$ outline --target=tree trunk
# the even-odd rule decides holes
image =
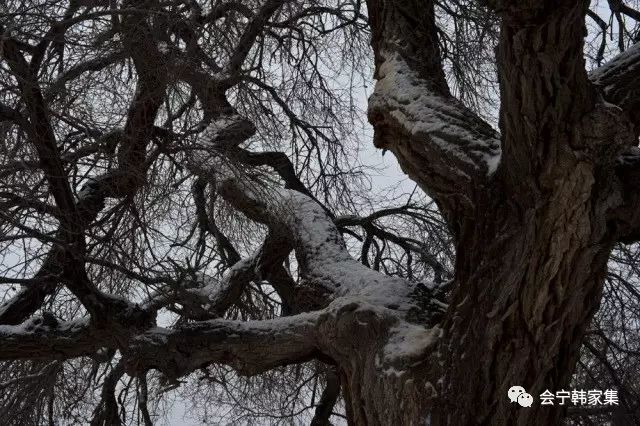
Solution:
[[[606,231],[605,221],[593,214],[601,209],[590,200],[590,194],[594,191],[593,178],[583,167],[577,166],[565,180],[559,180],[556,189],[547,201],[547,207],[517,211],[515,206],[506,204],[487,210],[487,214],[462,233],[458,249],[456,289],[450,304],[456,308],[456,314],[448,317],[445,327],[445,340],[442,345],[444,356],[444,399],[441,412],[447,415],[438,423],[447,425],[468,424],[559,424],[563,413],[560,406],[540,406],[539,395],[547,389],[553,393],[567,387],[577,361],[584,332],[599,304],[606,265],[612,242]],[[507,390],[514,385],[523,386],[534,398],[533,406],[525,409],[507,399]]]
[[[437,397],[436,384],[428,379],[438,375],[434,368],[435,363],[430,359],[426,359],[417,354],[415,359],[401,359],[393,360],[385,359],[385,345],[393,338],[394,328],[398,324],[396,316],[385,316],[384,312],[364,305],[353,303],[340,310],[335,319],[326,322],[319,330],[322,346],[333,348],[328,355],[337,363],[349,425],[424,425],[431,412]],[[425,348],[428,353],[433,353],[435,346]]]
[[[607,261],[613,242],[602,214],[605,210],[592,197],[603,189],[594,184],[593,169],[582,163],[577,163],[565,170],[539,207],[521,210],[498,192],[486,198],[483,214],[467,222],[462,229],[458,245],[455,290],[450,303],[451,311],[443,326],[443,337],[438,349],[425,354],[421,362],[396,368],[380,366],[380,355],[394,328],[380,321],[375,315],[359,311],[357,317],[342,316],[331,335],[340,352],[332,355],[339,363],[350,423],[356,425],[425,424],[428,417],[433,425],[464,425],[477,424],[500,425],[560,425],[565,414],[562,406],[541,406],[539,395],[547,389],[554,393],[567,387],[577,361],[584,332],[599,305]],[[534,398],[533,407],[525,408],[508,400],[507,391],[513,385],[523,386]]]
[[[618,108],[600,101],[587,75],[582,51],[588,2],[573,0],[554,2],[488,2],[501,17],[501,33],[497,56],[501,95],[500,134],[501,157],[498,171],[492,174],[491,161],[483,165],[479,153],[489,156],[494,152],[490,133],[450,95],[444,80],[435,33],[435,23],[432,2],[369,0],[374,46],[377,56],[378,85],[370,101],[369,117],[376,130],[376,145],[393,151],[405,171],[437,201],[456,235],[457,255],[453,290],[438,352],[426,357],[443,368],[431,419],[436,425],[507,424],[530,425],[559,424],[564,415],[563,406],[541,406],[539,395],[547,389],[554,393],[567,387],[577,362],[584,333],[599,305],[608,257],[617,237],[607,215],[622,202],[613,166],[622,149],[635,143],[631,124]],[[529,409],[508,401],[507,389],[518,384],[534,397]],[[403,424],[421,424],[425,419],[417,414]],[[405,403],[420,405],[411,394],[402,398]],[[434,114],[441,125],[429,121]]]

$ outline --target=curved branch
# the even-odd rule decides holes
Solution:
[[[591,81],[599,87],[602,91],[603,96],[606,101],[619,107],[629,115],[635,126],[635,132],[636,136],[640,136],[640,78],[637,77],[640,75],[640,43],[637,43],[624,52],[618,55],[605,65],[593,71],[590,75]]]
[[[302,278],[318,292],[317,297],[328,301],[341,296],[355,296],[370,303],[406,313],[415,306],[411,294],[415,289],[415,285],[400,278],[387,276],[368,268],[351,257],[346,248],[342,236],[334,223],[321,206],[310,198],[296,191],[287,189],[261,188],[235,178],[226,178],[219,183],[219,191],[225,199],[251,219],[266,224],[284,234],[289,236],[294,246]]]
[[[433,2],[400,2],[384,0],[368,0],[368,8],[373,36],[372,43],[376,60],[376,87],[369,101],[369,120],[375,128],[374,142],[376,147],[392,150],[404,171],[438,202],[446,215],[462,210],[473,209],[473,188],[486,182],[497,167],[501,156],[499,134],[451,95],[444,74],[438,41]]]

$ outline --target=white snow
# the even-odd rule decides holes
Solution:
[[[168,54],[170,51],[169,45],[166,42],[162,41],[158,43],[158,47],[159,51],[163,54]]]
[[[467,164],[473,169],[484,168],[487,174],[492,174],[497,169],[501,155],[500,141],[497,133],[487,126],[481,129],[477,118],[455,98],[448,96],[441,96],[429,88],[429,84],[414,73],[399,55],[383,51],[382,56],[386,59],[379,68],[379,76],[374,92],[369,100],[370,110],[381,109],[391,111],[391,116],[414,137],[423,137],[426,143],[433,143],[440,149]]]
[[[41,322],[43,317],[35,316],[17,325],[0,325],[0,335],[4,335],[9,337],[41,332],[52,329]],[[55,327],[55,331],[63,333],[66,332],[77,332],[89,325],[89,318],[80,318],[71,321],[61,322]]]
[[[384,349],[384,356],[387,361],[392,361],[395,359],[417,359],[424,355],[428,348],[437,342],[441,336],[443,331],[439,327],[427,328],[406,322],[402,322],[390,330],[391,335]]]
[[[277,196],[272,196],[269,204],[273,217],[282,218],[293,234],[294,242],[304,278],[323,285],[337,298],[349,295],[358,296],[360,300],[376,305],[406,311],[412,306],[408,296],[413,288],[409,282],[401,278],[387,276],[371,269],[354,260],[347,250],[340,234],[335,225],[318,203],[303,194],[293,190],[279,189]]]

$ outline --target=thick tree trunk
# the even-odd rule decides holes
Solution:
[[[415,353],[413,358],[386,359],[385,353],[394,352],[385,347],[392,341],[398,325],[397,318],[392,316],[385,316],[384,312],[354,303],[343,308],[334,320],[328,321],[319,329],[322,346],[332,348],[328,355],[337,363],[349,425],[424,425],[431,417],[431,413],[437,397],[436,383],[429,379],[439,376],[433,368],[438,364],[423,357],[424,353],[434,353],[436,345],[425,347],[423,354]],[[438,329],[433,329],[433,341],[437,341]]]
[[[484,214],[467,223],[461,233],[458,248],[456,287],[450,305],[456,309],[443,326],[444,335],[437,351],[425,354],[422,363],[396,368],[381,368],[379,355],[391,329],[361,311],[356,318],[343,317],[331,334],[342,351],[331,356],[339,361],[344,393],[351,425],[424,425],[428,417],[433,425],[552,425],[561,424],[564,413],[561,406],[540,406],[539,395],[547,389],[554,393],[567,387],[576,363],[584,332],[599,304],[607,260],[613,242],[605,222],[598,214],[604,210],[590,198],[599,191],[588,167],[576,163],[557,183],[543,207],[520,210],[498,193],[482,210]],[[534,405],[527,409],[509,401],[507,391],[513,385],[523,386],[534,398]]]
[[[557,181],[557,186],[542,207],[518,211],[515,206],[506,204],[487,209],[486,214],[462,233],[458,249],[456,288],[451,304],[456,310],[445,325],[445,340],[442,344],[445,364],[442,413],[446,416],[438,424],[517,424],[522,425],[559,424],[563,413],[561,407],[540,406],[539,395],[548,388],[553,393],[567,387],[576,363],[584,332],[599,304],[607,260],[612,244],[604,219],[596,215],[600,208],[590,198],[595,189],[593,178],[583,166],[577,165],[565,179]],[[507,399],[507,390],[514,385],[522,386],[535,398],[532,408],[523,408]]]
[[[581,50],[586,2],[567,2],[547,7],[557,9],[509,10],[503,17],[501,43],[498,53],[501,77],[503,148],[503,166],[495,182],[505,182],[479,198],[473,218],[462,226],[458,242],[455,292],[451,302],[453,311],[445,325],[445,385],[442,424],[559,424],[564,413],[561,406],[542,406],[538,396],[547,389],[554,393],[567,387],[577,361],[584,332],[599,304],[607,260],[615,239],[606,224],[606,212],[616,202],[611,179],[603,171],[612,167],[612,156],[598,155],[600,146],[616,151],[616,130],[609,131],[605,120],[616,121],[605,107],[596,106],[593,91],[585,73]],[[507,390],[514,385],[523,386],[534,398],[533,406],[525,409],[507,399]]]
[[[564,414],[561,406],[541,406],[539,395],[547,389],[554,393],[567,388],[577,360],[584,333],[599,305],[608,256],[617,236],[606,215],[622,203],[614,171],[615,160],[624,147],[634,143],[633,127],[617,107],[601,102],[587,75],[582,52],[588,1],[564,0],[557,2],[488,2],[501,17],[501,34],[497,56],[501,94],[501,157],[499,170],[492,172],[493,136],[450,96],[444,80],[434,29],[433,5],[429,2],[370,0],[374,48],[377,54],[378,85],[370,102],[369,118],[376,130],[376,144],[394,152],[404,170],[437,200],[456,235],[457,253],[455,280],[438,353],[425,356],[434,364],[442,365],[442,377],[431,417],[433,424],[559,425]],[[533,397],[533,406],[526,409],[508,400],[507,391],[513,385],[523,386]],[[417,414],[406,424],[421,424],[425,419]],[[402,398],[403,402],[420,406],[410,395]],[[428,121],[435,115],[441,124]],[[419,24],[413,20],[423,14]]]
[[[433,425],[551,425],[562,424],[563,406],[541,406],[539,395],[548,388],[552,393],[567,388],[578,357],[584,332],[599,304],[607,260],[613,241],[602,214],[605,210],[592,197],[603,189],[595,184],[593,169],[582,163],[577,163],[566,169],[539,206],[521,210],[497,191],[481,210],[483,214],[469,221],[461,231],[456,268],[455,290],[450,304],[451,312],[443,326],[443,337],[438,349],[424,355],[422,363],[397,368],[381,367],[379,356],[392,328],[361,312],[354,318],[343,317],[337,330],[331,333],[342,351],[331,356],[339,361],[350,423],[356,425],[423,425],[428,417]],[[534,398],[533,406],[527,409],[509,401],[507,391],[513,385],[523,386]]]

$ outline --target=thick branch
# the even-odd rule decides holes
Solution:
[[[114,342],[105,332],[91,328],[86,321],[76,321],[65,323],[59,323],[49,314],[42,317],[36,317],[25,323],[15,326],[4,325],[0,327],[0,359],[4,360],[21,359],[37,360],[66,359],[84,356],[92,356],[103,347],[114,347]]]
[[[346,295],[358,295],[371,303],[388,307],[406,312],[413,306],[409,296],[414,286],[402,279],[383,275],[366,267],[351,257],[344,244],[341,234],[321,206],[308,197],[294,190],[269,188],[251,188],[247,182],[229,178],[220,183],[219,190],[225,199],[253,220],[266,224],[291,238],[295,248],[301,275],[307,284],[312,286],[327,300]]]
[[[617,56],[605,65],[593,71],[590,75],[591,81],[599,87],[606,101],[619,107],[629,115],[635,126],[635,131],[636,137],[640,135],[640,78],[637,77],[640,75],[640,43],[637,43],[630,48]]]
[[[250,375],[265,371],[278,366],[304,361],[319,355],[315,337],[315,327],[320,317],[319,313],[315,313],[262,321],[239,321],[219,320],[190,324],[179,329],[154,329],[135,338],[125,355],[127,359],[127,369],[130,374],[136,374],[151,368],[158,369],[171,378],[176,378],[215,362],[232,366],[242,374]]]
[[[444,74],[439,49],[433,2],[411,1],[405,2],[370,0],[368,6],[373,37],[372,43],[376,60],[376,88],[369,101],[369,120],[375,128],[374,142],[377,147],[391,150],[396,156],[403,170],[437,201],[446,214],[473,208],[473,188],[484,183],[496,169],[500,159],[499,136],[491,127],[451,96]]]
[[[574,173],[579,162],[588,167],[594,164],[606,167],[612,166],[618,155],[633,139],[628,119],[615,106],[598,99],[597,93],[586,72],[583,52],[586,14],[588,1],[564,0],[553,4],[541,1],[521,2],[492,1],[501,18],[501,33],[497,56],[501,95],[500,127],[502,132],[504,176],[508,191],[513,200],[522,206],[531,205],[538,196],[544,196],[552,191],[557,182],[570,180],[569,174]],[[603,70],[594,74],[603,76],[603,84],[611,84],[612,73]],[[611,90],[611,100],[619,100],[615,90]]]

